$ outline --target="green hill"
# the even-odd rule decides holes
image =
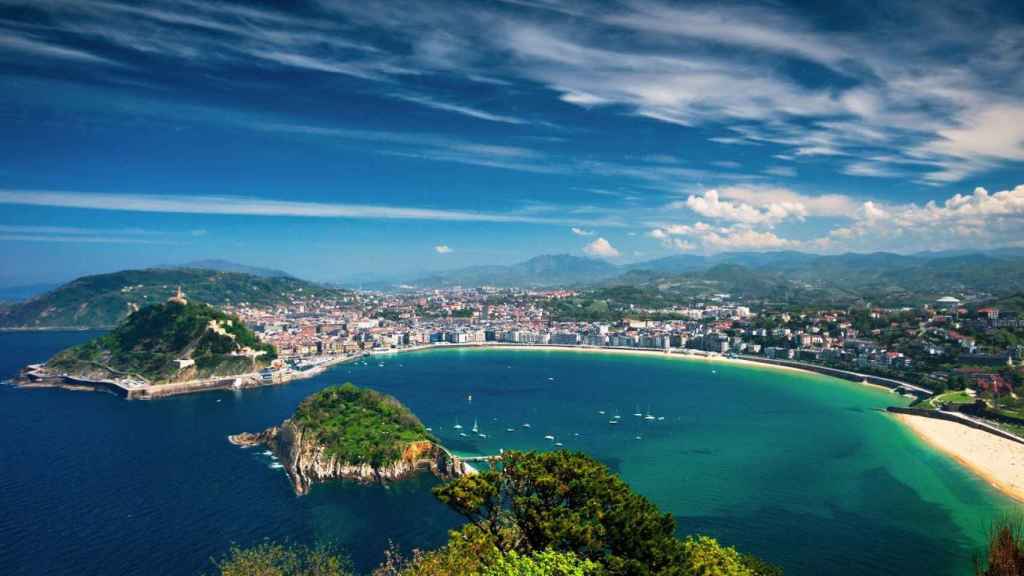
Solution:
[[[306,398],[298,407],[292,419],[293,424],[299,427],[329,454],[348,464],[365,464],[379,466],[399,460],[410,443],[433,440],[419,419],[406,407],[393,397],[347,383],[341,386],[328,387]]]
[[[206,304],[169,302],[145,307],[132,314],[110,333],[59,353],[46,363],[52,370],[89,378],[131,377],[140,376],[151,383],[159,383],[217,376],[227,376],[252,372],[268,365],[277,356],[273,346],[262,342],[236,317],[223,313]],[[178,360],[193,360],[192,366],[179,367]],[[254,353],[242,356],[248,347]]]
[[[347,291],[328,288],[290,277],[267,277],[235,272],[221,272],[205,269],[159,269],[125,271],[82,277],[51,291],[24,302],[0,305],[0,328],[44,329],[49,328],[103,328],[115,326],[135,310],[151,304],[164,302],[177,286],[181,287],[190,300],[205,302],[218,307],[246,303],[256,306],[270,306],[284,303],[295,297],[344,297]]]

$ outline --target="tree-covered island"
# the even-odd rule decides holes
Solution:
[[[413,413],[393,397],[347,383],[326,388],[304,399],[291,418],[258,434],[243,433],[229,437],[230,442],[243,446],[266,444],[285,467],[297,493],[306,494],[313,483],[342,478],[365,482],[384,482],[402,479],[425,467],[444,477],[451,463],[435,439]]]

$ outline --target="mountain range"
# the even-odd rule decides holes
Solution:
[[[727,293],[743,299],[787,305],[859,305],[867,303],[890,306],[903,306],[932,301],[939,296],[953,294],[978,299],[1005,297],[1022,291],[1024,284],[1024,251],[1016,248],[980,252],[962,251],[930,252],[906,255],[882,252],[821,255],[798,252],[734,252],[707,256],[684,254],[623,265],[569,255],[542,256],[509,266],[477,266],[432,275],[411,283],[417,287],[479,286],[552,288],[565,287],[583,291],[591,298],[629,306],[659,308],[721,293]]]

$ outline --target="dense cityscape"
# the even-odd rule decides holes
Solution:
[[[691,305],[656,310],[633,308],[631,316],[615,322],[559,321],[551,319],[552,304],[578,295],[567,290],[478,289],[425,290],[406,294],[357,293],[343,299],[293,299],[291,304],[268,309],[238,305],[232,310],[295,366],[326,361],[334,357],[390,352],[433,344],[504,344],[628,348],[757,357],[825,365],[899,379],[940,392],[968,387],[987,394],[1008,395],[1024,381],[1023,346],[1018,338],[1024,323],[1016,314],[991,307],[964,306],[952,296],[915,308],[828,309],[800,312],[753,308],[723,293]]]

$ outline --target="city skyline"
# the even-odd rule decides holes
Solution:
[[[1023,245],[1024,239],[1024,79],[1024,13],[1013,3],[903,5],[880,7],[729,4],[725,6],[579,2],[419,3],[232,3],[22,2],[0,0],[0,125],[3,285],[58,281],[87,273],[217,258],[277,268],[317,281],[434,271],[476,264],[520,262],[538,254],[567,253],[625,263],[682,253],[777,250],[829,253],[882,250],[902,252]]]

